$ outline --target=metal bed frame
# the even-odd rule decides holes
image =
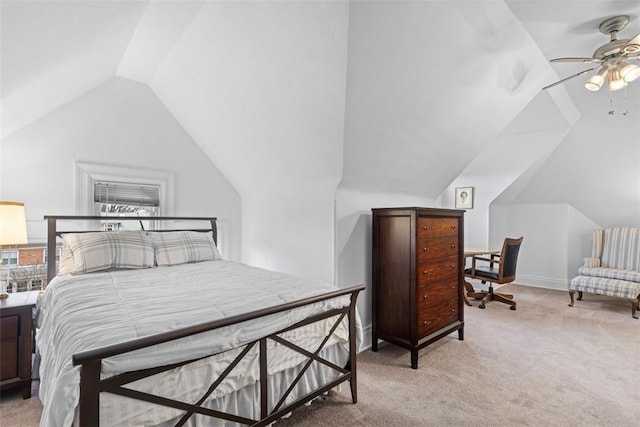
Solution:
[[[97,426],[100,418],[100,392],[107,392],[181,410],[185,413],[176,425],[184,425],[195,413],[252,426],[265,426],[340,384],[349,380],[352,403],[357,403],[356,349],[356,302],[359,293],[366,288],[364,284],[243,314],[165,332],[78,353],[73,355],[72,364],[81,368],[79,408],[79,426]],[[125,387],[129,383],[195,362],[211,355],[167,365],[123,373],[109,378],[101,379],[101,366],[104,359],[175,340],[323,301],[346,295],[350,296],[349,303],[341,307],[311,316],[277,332],[248,343],[240,353],[217,378],[213,378],[207,392],[195,403],[184,402],[138,391]],[[202,405],[240,361],[256,346],[259,350],[260,419],[252,419],[234,414],[210,409]],[[272,340],[306,357],[306,361],[293,381],[282,394],[273,408],[268,407],[269,398],[267,385],[268,340]],[[57,230],[57,221],[64,220],[78,221],[119,220],[186,221],[208,221],[212,227],[195,231],[212,232],[215,241],[217,237],[216,218],[204,217],[153,217],[45,216],[48,226],[48,249],[50,254],[55,253],[56,239],[66,232]],[[332,317],[338,317],[330,331],[315,350],[310,352],[283,338],[280,334]],[[314,361],[335,370],[339,374],[336,378],[290,403],[284,403]],[[349,358],[346,366],[341,367],[319,355],[339,324],[347,317],[349,328]],[[56,264],[50,262],[48,266],[48,281],[56,275]],[[164,229],[155,231],[177,231]]]

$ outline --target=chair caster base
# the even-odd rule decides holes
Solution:
[[[516,306],[510,306],[510,310],[514,310],[515,311],[516,310]]]
[[[481,309],[485,309],[486,305],[485,307],[485,304],[480,304],[479,307]]]

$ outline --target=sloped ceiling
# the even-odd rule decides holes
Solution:
[[[639,2],[614,0],[580,1],[507,0],[501,1],[371,1],[344,2],[349,7],[347,86],[342,88],[346,98],[346,112],[338,111],[335,116],[345,118],[343,184],[367,189],[401,191],[436,198],[478,154],[486,142],[496,138],[539,92],[542,86],[580,70],[580,64],[548,64],[547,59],[560,56],[590,56],[595,47],[607,41],[596,29],[601,19],[625,12],[633,17],[628,31],[630,37],[640,31]],[[216,24],[217,8],[201,6],[215,2],[129,1],[1,1],[1,59],[2,135],[6,136],[117,74],[150,84],[154,90],[163,91],[162,83],[156,73],[187,31],[193,39],[193,22]],[[193,117],[186,128],[209,156],[217,152],[215,131],[208,126],[208,117]],[[579,78],[553,90],[566,92],[580,110],[594,108]],[[186,86],[198,84],[190,82],[191,70],[202,66],[215,80],[216,64],[199,61],[197,55],[171,72],[181,72]],[[218,36],[217,40],[201,40],[203,50],[208,43],[232,45],[238,41],[216,30],[201,34]],[[410,45],[400,44],[397,35],[413,37]],[[231,182],[239,186],[250,177],[238,177]],[[319,150],[318,156],[334,155],[333,151]],[[225,163],[225,157],[211,159],[217,164]],[[198,87],[191,87],[185,94],[198,93]],[[171,98],[165,98],[169,111],[173,109]],[[264,9],[272,2],[255,2]]]
[[[2,105],[1,135],[6,136],[95,87],[114,76],[123,55],[146,8],[147,1],[3,1],[0,5],[0,48],[0,90]]]
[[[349,57],[344,172],[343,185],[372,191],[393,192],[397,190],[434,198],[496,137],[539,92],[545,79],[554,78],[549,65],[523,27],[503,2],[353,2],[350,9]]]

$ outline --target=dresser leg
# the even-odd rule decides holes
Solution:
[[[22,388],[23,388],[22,392],[23,396],[23,399],[27,399],[31,398],[31,380],[30,380],[24,384]]]
[[[377,335],[373,334],[372,335],[372,345],[371,347],[372,351],[377,352],[378,350],[378,340]]]
[[[464,340],[464,328],[460,328],[459,330],[458,328],[458,339],[460,340]]]
[[[413,369],[417,369],[418,367],[418,350],[416,349],[412,349],[411,352],[411,366]]]

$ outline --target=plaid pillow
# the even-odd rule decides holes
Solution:
[[[57,274],[60,275],[66,274],[70,274],[73,269],[73,254],[67,243],[63,243],[60,260],[58,265],[58,269]]]
[[[71,251],[73,259],[73,265],[70,274],[78,274],[113,269],[124,269],[147,268],[154,266],[154,255],[151,240],[146,232],[138,231],[118,231],[113,232],[68,233],[63,235],[63,245],[67,245]]]
[[[171,232],[152,232],[150,233],[157,266],[167,266],[204,261],[221,259],[213,238],[210,233],[190,231],[175,231]]]

